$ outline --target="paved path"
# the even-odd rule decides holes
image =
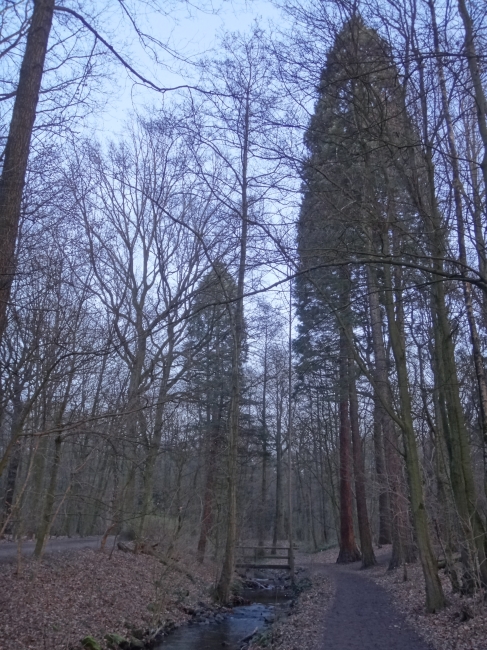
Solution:
[[[45,552],[47,554],[51,554],[55,552],[66,552],[88,548],[98,549],[102,538],[99,536],[94,537],[54,538],[47,541]],[[18,547],[17,542],[8,542],[2,541],[0,544],[0,562],[9,561],[17,557]],[[24,541],[21,546],[22,556],[27,557],[32,556],[35,546],[35,541]],[[106,545],[106,548],[110,548],[113,543],[113,537],[108,537]]]
[[[360,562],[349,565],[327,565],[327,574],[336,582],[336,596],[326,616],[325,623],[323,650],[432,650],[431,646],[424,642],[407,623],[403,615],[399,613],[391,603],[391,595],[367,576],[367,571],[360,571]]]

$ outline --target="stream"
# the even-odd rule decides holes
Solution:
[[[155,650],[220,650],[224,647],[228,650],[239,650],[243,641],[256,630],[261,630],[272,622],[279,610],[287,608],[291,601],[292,595],[288,590],[278,589],[264,589],[260,590],[248,590],[241,594],[246,600],[250,600],[252,604],[233,607],[231,612],[219,616],[220,621],[214,621],[184,625],[168,635],[161,644],[157,645]]]

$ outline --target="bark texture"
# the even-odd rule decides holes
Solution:
[[[352,439],[353,461],[355,484],[357,513],[362,559],[362,567],[367,568],[376,564],[372,541],[367,505],[366,492],[365,464],[362,449],[362,442],[359,427],[358,401],[354,373],[353,361],[350,358],[349,371],[350,415]]]
[[[31,140],[38,102],[54,8],[54,0],[35,0],[30,27],[28,31],[25,51],[20,71],[19,79],[5,151],[3,169],[0,181],[0,341],[3,336],[6,326],[6,313],[10,295],[12,282],[15,272],[15,252],[20,220],[22,195],[25,182]]]
[[[353,525],[352,480],[351,431],[349,408],[349,378],[348,367],[349,363],[348,352],[349,348],[345,331],[341,328],[340,335],[339,390],[340,394],[339,398],[340,430],[339,434],[340,474],[340,547],[337,563],[346,563],[358,561],[362,558],[355,540]]]

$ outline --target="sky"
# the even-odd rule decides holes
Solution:
[[[195,7],[189,8],[186,2],[179,0],[177,8],[167,17],[153,14],[149,16],[138,15],[139,26],[168,45],[183,58],[194,60],[217,51],[219,38],[226,32],[247,32],[256,21],[264,28],[271,22],[278,23],[281,15],[270,0],[221,0],[217,12],[203,11]],[[114,85],[110,87],[107,96],[109,100],[104,110],[94,112],[85,124],[89,133],[94,132],[97,138],[106,142],[124,135],[134,111],[142,111],[163,101],[163,95],[135,83],[119,64],[114,64],[113,69],[116,76]],[[192,66],[165,55],[163,63],[158,65],[147,53],[134,37],[133,31],[129,25],[118,27],[119,14],[108,17],[105,34],[113,33],[113,43],[121,54],[128,59],[135,69],[161,87],[171,87],[187,83],[193,71]],[[286,283],[260,296],[282,309],[284,314],[288,311],[289,287]],[[275,269],[264,274],[262,280],[265,286],[272,284],[282,276]],[[251,310],[251,305],[247,303],[247,310]],[[169,99],[174,95],[168,92]],[[281,272],[286,273],[284,265]],[[195,4],[202,4],[195,0]]]
[[[270,0],[222,0],[214,3],[212,12],[208,0],[204,3],[208,6],[202,11],[202,0],[195,0],[191,6],[186,1],[179,0],[167,16],[153,13],[139,16],[140,26],[150,34],[167,44],[183,58],[196,61],[201,56],[208,55],[218,47],[219,37],[226,31],[248,31],[256,20],[263,28],[271,22],[279,22],[280,14]],[[97,132],[99,137],[112,137],[123,133],[124,127],[131,113],[161,102],[161,96],[156,92],[135,84],[121,67],[114,67],[116,76],[114,92],[110,92],[110,99],[103,111],[99,112],[88,121],[87,126]],[[173,58],[168,54],[164,54],[159,65],[136,40],[128,24],[121,26],[118,35],[120,42],[124,41],[121,52],[127,56],[135,69],[161,87],[172,87],[187,83],[193,71],[191,65]],[[106,26],[116,31],[118,26],[111,24]]]

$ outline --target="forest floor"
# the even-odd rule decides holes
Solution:
[[[364,573],[370,573],[370,577],[391,596],[395,606],[405,617],[408,623],[412,627],[436,650],[487,650],[487,603],[483,593],[471,597],[452,592],[451,583],[444,570],[439,572],[448,607],[436,614],[428,614],[425,610],[425,589],[421,566],[417,563],[407,567],[407,580],[404,580],[403,570],[387,571],[386,567],[377,567]]]
[[[65,552],[58,552],[56,544],[40,563],[28,558],[17,559],[10,549],[11,562],[0,562],[0,650],[63,650],[80,647],[80,640],[89,635],[101,642],[108,631],[127,638],[140,636],[142,631],[182,624],[198,612],[211,617],[211,592],[216,579],[217,567],[211,563],[199,564],[192,553],[178,550],[170,560],[145,554],[125,553],[108,546],[105,553],[95,549],[63,544]],[[404,581],[403,571],[386,571],[390,548],[384,547],[376,552],[379,563],[376,568],[361,572],[359,563],[336,566],[337,549],[313,554],[301,554],[296,557],[298,583],[304,584],[309,579],[311,585],[301,593],[287,614],[251,644],[250,650],[266,647],[273,650],[487,650],[487,606],[479,599],[462,597],[452,594],[448,579],[440,572],[449,604],[445,610],[436,615],[426,614],[424,607],[424,585],[420,565],[408,565],[408,580]]]
[[[208,613],[212,605],[211,588],[215,583],[216,567],[210,563],[199,564],[192,553],[178,550],[169,561],[146,554],[127,553],[108,547],[104,552],[88,548],[47,554],[41,562],[25,558],[18,562],[0,563],[0,650],[63,650],[80,647],[80,640],[90,635],[104,646],[104,636],[108,633],[115,633],[126,638],[140,636],[145,631],[166,628],[183,623],[194,615],[195,610]]]
[[[261,641],[257,639],[248,650],[258,650],[263,645],[272,650],[487,650],[487,605],[478,599],[462,597],[452,594],[448,578],[440,572],[445,593],[449,603],[446,609],[437,614],[427,614],[425,610],[424,582],[420,565],[408,565],[408,580],[404,581],[403,571],[386,571],[391,547],[384,547],[376,551],[378,566],[362,572],[359,562],[349,565],[336,565],[337,549],[296,558],[297,565],[307,569],[312,583],[311,588],[302,593],[289,615],[276,622]]]

